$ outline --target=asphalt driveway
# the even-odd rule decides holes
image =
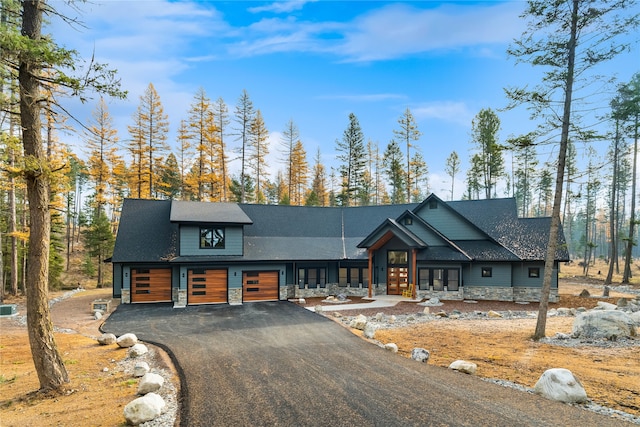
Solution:
[[[121,305],[109,317],[102,329],[117,335],[132,332],[141,340],[161,345],[169,351],[178,365],[181,376],[182,407],[180,417],[182,426],[532,426],[626,426],[626,423],[526,393],[488,383],[478,378],[410,360],[366,342],[333,321],[287,302],[260,302],[241,305],[193,306],[177,310],[166,304]]]

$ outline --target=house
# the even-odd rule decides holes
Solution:
[[[342,294],[358,296],[411,293],[417,298],[432,297],[461,300],[539,301],[544,272],[544,263],[551,218],[518,218],[515,198],[445,202],[433,194],[419,204],[349,207],[315,207],[129,199],[124,202],[113,255],[113,295],[125,303],[171,302],[176,308],[195,304],[240,303],[247,302]],[[561,229],[552,278],[550,301],[556,301],[559,263],[570,260]]]

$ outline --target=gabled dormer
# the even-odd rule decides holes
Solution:
[[[490,239],[490,237],[467,219],[449,206],[434,194],[432,194],[411,211],[449,240],[453,241],[460,240],[483,240]]]
[[[236,203],[211,203],[180,201],[173,201],[170,214],[170,221],[179,225],[179,256],[204,256],[208,257],[225,256],[243,256],[243,227],[254,223]]]

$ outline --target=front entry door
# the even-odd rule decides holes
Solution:
[[[387,294],[392,295],[401,295],[403,291],[407,289],[408,283],[408,267],[388,267],[387,282]]]
[[[387,295],[401,295],[403,291],[408,288],[408,274],[409,270],[408,265],[408,251],[393,250],[387,251]]]

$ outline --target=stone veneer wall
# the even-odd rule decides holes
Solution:
[[[130,289],[122,289],[121,292],[121,303],[124,304],[129,304],[131,303],[130,294]]]
[[[463,286],[464,299],[473,300],[482,300],[505,301],[514,301],[513,287],[485,287]]]
[[[228,303],[233,305],[234,304],[242,304],[242,288],[231,288],[229,289],[228,290]]]
[[[540,300],[541,288],[513,287],[513,301],[530,302],[539,302]],[[559,301],[558,290],[557,288],[551,288],[549,296],[549,301],[554,303]]]
[[[174,302],[174,308],[185,308],[187,304],[187,290],[185,289],[173,288],[173,292],[172,299]]]
[[[417,297],[420,299],[425,298],[427,299],[435,297],[439,298],[441,300],[464,300],[464,292],[462,286],[456,291],[451,291],[445,290],[441,291],[427,290],[417,290]]]
[[[368,296],[369,288],[366,286],[353,287],[349,286],[340,286],[336,283],[326,284],[326,287],[309,288],[305,286],[304,290],[294,285],[294,298],[301,298],[324,297],[331,295],[343,294],[349,296],[357,296],[364,297]],[[374,295],[386,294],[386,285],[382,284],[378,285],[374,283],[372,293]]]

